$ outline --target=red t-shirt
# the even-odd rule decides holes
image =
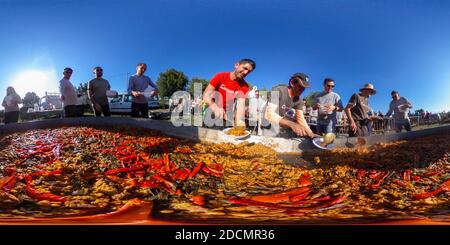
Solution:
[[[232,106],[235,98],[237,97],[238,93],[240,94],[239,98],[246,98],[247,94],[249,90],[249,87],[245,80],[239,81],[235,81],[230,78],[230,72],[223,72],[217,74],[211,79],[210,84],[215,87],[216,90],[221,94],[222,98],[222,104],[224,109],[231,108],[233,108],[229,106]]]

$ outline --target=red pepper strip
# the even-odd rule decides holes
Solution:
[[[323,208],[330,207],[332,206],[343,202],[346,201],[346,197],[344,196],[338,196],[338,197],[329,202],[319,206],[318,208]]]
[[[176,179],[178,180],[185,181],[188,177],[190,173],[190,170],[185,168],[182,169],[178,170],[177,170],[174,175],[173,173],[172,179]]]
[[[310,175],[308,174],[309,175],[305,175],[301,176],[298,182],[299,183],[299,187],[304,187],[312,185],[312,182],[308,179],[310,179]]]
[[[139,182],[138,186],[139,185],[142,188],[159,188],[161,187],[159,183],[157,183],[153,180],[146,180]]]
[[[124,172],[130,172],[142,170],[144,167],[140,165],[137,166],[135,165],[128,168],[121,168],[113,169],[105,171],[105,174],[108,175],[112,175]]]
[[[204,196],[198,195],[194,196],[192,196],[189,200],[193,203],[197,205],[202,206],[206,203],[205,200]]]
[[[307,191],[307,192],[293,196],[289,198],[292,203],[295,203],[301,201],[307,197],[308,197],[308,196],[310,193],[310,191]]]
[[[209,164],[208,163],[208,168],[219,171],[223,171],[223,167],[219,164],[213,163]]]
[[[169,163],[169,154],[165,152],[164,154],[163,152],[163,163],[166,165],[170,164]]]
[[[357,174],[357,178],[358,180],[362,180],[366,173],[366,170],[362,169],[359,169]]]
[[[389,175],[389,172],[385,172],[387,173],[383,175],[379,178],[378,179],[375,183],[376,184],[373,184],[369,186],[371,189],[375,189],[379,188],[384,179]]]
[[[26,184],[26,189],[27,195],[37,200],[46,200],[56,202],[65,202],[67,199],[65,197],[57,195],[51,193],[41,192],[37,190],[32,187],[32,178],[30,175],[26,175],[28,176],[25,176]]]
[[[436,171],[432,171],[434,172],[428,172],[421,175],[422,176],[429,177],[440,174],[440,172]]]
[[[162,183],[171,190],[174,191],[176,187],[173,183],[163,178],[159,175],[154,175],[151,177],[158,181]]]
[[[30,186],[27,185],[26,188],[27,195],[35,199],[40,200],[46,200],[56,202],[65,202],[67,199],[65,197],[57,195],[51,193],[47,193],[38,191]]]
[[[403,175],[403,180],[409,184],[411,179],[410,176],[411,172],[412,171],[408,169],[407,171],[406,169]]]
[[[46,175],[47,176],[51,176],[59,174],[61,174],[64,172],[61,170],[55,170],[53,171],[42,171],[36,172],[29,174],[30,177],[34,177]]]
[[[392,182],[398,185],[403,187],[407,187],[409,185],[403,181],[396,179],[394,180],[392,180]]]
[[[0,189],[4,188],[9,182],[13,180],[14,177],[15,179],[15,176],[7,176],[9,177],[4,177],[0,179]]]
[[[122,178],[112,175],[106,175],[107,178],[115,182],[126,185],[130,186],[134,187],[132,186],[137,186],[138,183],[135,180],[131,179],[126,179]]]
[[[421,179],[421,177],[419,176],[413,176],[411,177],[413,181],[417,181]]]
[[[414,198],[417,199],[423,199],[427,198],[432,197],[439,194],[444,191],[450,191],[450,180],[448,180],[444,182],[440,187],[433,191],[414,195]]]
[[[325,196],[319,197],[312,200],[319,202],[322,201],[330,200],[331,198],[331,196],[327,195]]]
[[[201,161],[199,161],[197,165],[194,168],[189,175],[189,179],[193,178],[200,170],[202,166],[203,162]]]
[[[289,198],[307,192],[310,190],[308,187],[300,187],[302,188],[298,188],[285,192],[272,194],[264,195],[258,195],[250,197],[250,200],[259,202],[268,203],[276,203],[287,202],[291,199]]]
[[[141,170],[134,172],[134,176],[137,177],[144,178],[145,176],[145,171]]]
[[[219,177],[223,177],[221,176],[224,175],[216,170],[211,169],[207,167],[203,167],[202,170],[206,173],[213,176],[221,178]]]
[[[369,175],[369,176],[371,179],[375,179],[383,173],[380,171],[381,172],[373,170]]]

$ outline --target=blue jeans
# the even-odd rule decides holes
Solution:
[[[324,134],[325,133],[335,133],[336,129],[336,126],[334,122],[330,120],[331,121],[325,122],[320,122],[320,120],[317,124],[317,134],[320,135]]]

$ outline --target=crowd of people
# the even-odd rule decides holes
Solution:
[[[230,125],[253,126],[259,135],[290,137],[298,136],[313,137],[317,134],[335,133],[337,125],[344,123],[349,125],[348,135],[353,136],[368,136],[371,132],[371,119],[374,115],[369,106],[369,98],[377,93],[372,84],[368,83],[351,96],[345,107],[340,96],[334,89],[337,83],[331,78],[325,78],[323,82],[323,91],[316,95],[312,104],[307,106],[306,100],[302,96],[306,88],[310,87],[310,80],[308,75],[302,72],[296,72],[288,80],[286,85],[282,85],[272,88],[270,102],[260,97],[260,90],[255,90],[253,98],[247,98],[250,90],[249,85],[244,78],[256,69],[256,62],[250,59],[242,59],[235,63],[233,71],[217,73],[211,80],[203,92],[202,100],[197,102],[198,106],[202,106],[202,112],[207,107],[210,111],[215,125],[222,120],[226,127]],[[136,117],[148,118],[148,94],[147,89],[151,87],[150,97],[158,94],[158,89],[155,83],[145,74],[148,66],[144,63],[139,63],[136,67],[136,74],[130,76],[127,91],[132,97],[131,116]],[[111,86],[108,80],[104,79],[102,66],[93,67],[94,78],[88,82],[88,95],[96,116],[110,117],[108,97],[113,97],[118,95],[111,92]],[[407,111],[412,108],[412,104],[397,91],[392,91],[392,97],[386,117],[392,116],[395,121],[395,130],[400,133],[403,128],[410,132],[411,126]],[[77,93],[70,79],[73,72],[72,68],[68,67],[63,70],[63,77],[59,82],[59,90],[64,109],[65,117],[76,117]],[[18,122],[20,98],[12,87],[8,87],[6,96],[2,104],[5,108],[5,123]],[[315,126],[312,131],[311,125]]]
[[[372,118],[375,116],[369,105],[369,98],[377,93],[372,83],[368,83],[351,96],[346,106],[344,108],[340,95],[334,92],[335,82],[333,78],[325,78],[323,82],[323,91],[315,96],[313,106],[306,107],[306,100],[301,97],[306,88],[310,87],[309,76],[302,72],[294,73],[285,86],[278,86],[272,89],[270,102],[259,97],[259,91],[255,91],[255,96],[250,98],[247,107],[245,100],[249,87],[244,78],[256,68],[256,63],[249,59],[244,59],[235,63],[233,72],[222,72],[214,76],[203,95],[204,100],[212,111],[215,117],[229,122],[235,112],[233,125],[245,124],[243,119],[247,110],[247,124],[256,127],[260,134],[269,136],[290,137],[300,136],[313,137],[317,134],[335,133],[337,124],[347,121],[349,127],[348,132],[349,136],[369,136],[372,131]],[[411,125],[408,115],[408,111],[413,105],[405,98],[400,96],[399,91],[391,91],[392,100],[386,116],[393,116],[395,123],[395,131],[400,133],[403,128],[407,131],[411,131]],[[214,91],[218,92],[220,98],[215,100],[212,95]],[[315,125],[314,131],[310,128],[311,123]]]

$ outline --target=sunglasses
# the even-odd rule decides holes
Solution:
[[[325,85],[330,88],[334,88],[336,86],[334,85]]]
[[[98,69],[95,71],[103,71],[103,69]]]

